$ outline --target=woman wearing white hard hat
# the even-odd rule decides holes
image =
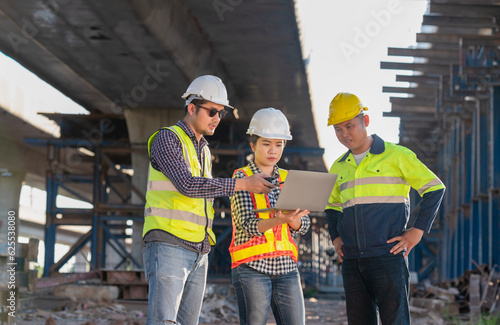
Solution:
[[[234,178],[243,178],[259,173],[272,175],[271,182],[277,187],[268,194],[256,194],[244,191],[237,191],[231,198],[233,229],[233,238],[229,249],[232,261],[232,280],[238,303],[240,324],[266,325],[270,305],[277,324],[296,325],[305,324],[305,309],[300,277],[297,267],[298,249],[293,237],[297,234],[305,234],[310,227],[309,210],[298,210],[287,213],[278,210],[274,213],[258,213],[251,210],[274,207],[283,183],[286,179],[287,171],[279,168],[277,164],[281,157],[287,140],[292,139],[287,119],[282,112],[273,108],[265,108],[256,112],[252,118],[247,134],[250,134],[250,145],[255,156],[246,167],[235,170]]]

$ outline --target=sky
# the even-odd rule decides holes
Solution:
[[[320,144],[325,150],[324,160],[328,168],[346,149],[338,141],[331,126],[327,128],[328,108],[330,102],[337,93],[347,91],[357,95],[368,109],[366,113],[370,115],[369,133],[375,133],[387,141],[398,143],[399,139],[399,118],[382,117],[382,112],[392,110],[388,97],[397,95],[382,92],[382,86],[397,86],[404,87],[409,84],[394,81],[396,74],[409,74],[410,71],[380,70],[380,61],[412,62],[408,58],[392,57],[387,56],[387,47],[401,47],[405,48],[416,45],[416,33],[420,32],[422,17],[427,8],[427,0],[297,0],[296,2],[301,31],[304,56],[310,58],[307,67],[311,97]]]
[[[52,113],[56,112],[63,113],[86,114],[88,113],[85,109],[42,80],[34,74],[9,57],[0,52],[0,107],[7,107],[11,109],[11,113],[26,121],[28,121],[40,129],[54,136],[59,136],[59,128],[56,123],[37,113],[44,112]]]

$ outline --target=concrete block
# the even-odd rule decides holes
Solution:
[[[447,289],[445,289],[431,285],[426,287],[426,292],[432,294],[439,299],[449,302],[454,302],[456,299],[456,295],[459,295],[460,293],[457,288],[453,287],[451,287]]]
[[[422,298],[412,297],[410,300],[410,305],[417,307],[424,308],[428,310],[433,310],[439,313],[441,313],[445,312],[447,303],[443,300],[437,299]]]
[[[131,286],[127,286],[123,287],[123,299],[142,300],[147,300],[148,298],[148,286],[146,285],[129,285]]]
[[[39,240],[34,238],[30,238],[28,243],[27,244],[21,243],[17,243],[16,248],[16,256],[20,257],[25,258],[30,262],[36,262],[37,260],[38,254]]]
[[[99,300],[110,301],[118,299],[119,295],[119,289],[117,286],[113,286],[105,285],[107,286],[97,285],[62,285],[54,288],[54,296],[69,298],[79,300]]]

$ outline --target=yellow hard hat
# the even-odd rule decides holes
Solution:
[[[355,117],[363,111],[368,110],[368,108],[364,106],[360,100],[356,95],[346,92],[340,92],[333,98],[330,104],[329,109],[328,126],[338,124],[346,121],[351,119]]]

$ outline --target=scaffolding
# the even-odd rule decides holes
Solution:
[[[129,142],[125,123],[120,116],[95,115],[44,114],[58,122],[61,128],[61,138],[55,139],[24,139],[29,145],[46,147],[49,168],[46,175],[46,188],[47,194],[46,209],[44,278],[58,273],[62,266],[85,247],[90,247],[89,271],[107,270],[142,270],[142,260],[133,257],[131,247],[133,222],[142,223],[145,199],[143,191],[132,183],[132,153],[141,153],[147,156],[146,145],[135,144],[133,148]],[[228,249],[232,236],[231,212],[229,199],[225,196],[214,200],[215,218],[213,228],[218,242],[209,255],[209,277],[216,281],[218,277],[227,278],[231,269],[231,262]],[[217,177],[230,177],[236,167],[246,165],[251,150],[248,144],[223,144],[212,138],[211,152],[215,160],[213,175]],[[302,169],[308,165],[300,157],[322,157],[324,149],[320,148],[294,147],[285,147],[281,166],[287,168]],[[85,227],[90,230],[85,231],[62,258],[55,260],[55,246],[58,229],[64,226]],[[62,193],[92,204],[92,208],[63,208],[57,206],[57,196]],[[311,259],[311,253],[316,261],[323,252],[318,248],[312,252],[305,248],[312,246],[306,237],[301,247],[304,259]],[[311,268],[318,268],[318,264],[305,264],[306,272],[322,277]],[[110,260],[110,251],[114,252],[118,259]],[[114,126],[112,133],[106,130],[110,123]],[[228,127],[235,132],[240,132],[238,128]],[[242,135],[226,137],[240,139]],[[315,283],[314,276],[309,282]],[[134,194],[138,200],[132,200]]]
[[[441,210],[430,235],[423,238],[422,245],[418,245],[410,257],[411,264],[418,270],[420,279],[433,275],[435,280],[456,279],[467,270],[472,270],[484,263],[491,268],[498,267],[500,256],[500,208],[500,142],[499,138],[500,116],[500,39],[495,35],[482,35],[455,33],[446,17],[430,13],[423,18],[432,18],[433,24],[445,27],[446,32],[426,33],[417,34],[417,41],[431,44],[431,48],[389,49],[389,54],[425,58],[425,63],[405,63],[404,67],[393,66],[383,62],[382,67],[414,70],[416,74],[396,77],[396,81],[410,82],[410,88],[384,87],[385,92],[409,93],[409,98],[391,97],[392,112],[384,115],[401,117],[400,142],[415,151],[419,157],[438,174],[447,187]],[[418,197],[412,197],[412,201],[418,202]]]
[[[110,266],[116,269],[124,266],[135,268],[141,268],[142,263],[132,257],[125,241],[130,237],[130,230],[132,222],[142,222],[143,205],[131,204],[132,192],[144,200],[144,194],[131,183],[131,177],[127,172],[131,168],[129,164],[131,149],[123,142],[111,141],[93,142],[82,154],[81,149],[82,139],[26,139],[25,141],[33,145],[46,146],[48,155],[49,169],[46,176],[46,189],[47,193],[45,233],[44,237],[45,251],[44,276],[48,276],[56,272],[86,245],[90,244],[91,260],[89,261],[90,269],[94,270],[106,267],[106,254],[110,248],[122,258],[116,265]],[[90,227],[90,230],[84,233],[61,259],[55,261],[55,248],[57,229],[63,226],[75,226]],[[80,200],[93,204],[91,208],[62,208],[57,206],[57,196],[62,190]],[[68,157],[78,162],[72,167],[68,165]]]

